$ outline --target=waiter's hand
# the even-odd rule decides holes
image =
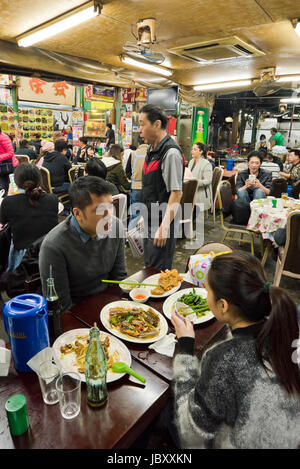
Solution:
[[[153,243],[155,245],[153,246],[161,247],[165,246],[168,236],[168,229],[167,229],[162,225],[160,225],[160,226],[156,232]]]

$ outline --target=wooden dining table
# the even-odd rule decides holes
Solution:
[[[62,418],[58,405],[46,405],[43,401],[37,374],[16,371],[12,363],[7,377],[0,377],[0,448],[15,449],[39,448],[44,449],[96,449],[129,449],[162,411],[170,398],[170,386],[173,374],[172,367],[173,358],[158,353],[148,348],[148,344],[141,344],[124,341],[132,356],[132,368],[146,379],[145,385],[128,375],[108,384],[108,403],[100,409],[93,409],[88,406],[86,398],[86,385],[82,382],[81,413],[74,419],[69,421]],[[64,332],[80,328],[92,327],[95,321],[101,330],[105,330],[100,320],[100,310],[110,302],[123,299],[130,300],[128,294],[123,292],[118,285],[111,285],[105,291],[86,299],[72,308],[69,312],[62,314]],[[5,401],[14,394],[24,394],[27,401],[27,409],[30,427],[22,436],[11,436],[5,410]],[[195,326],[195,352],[198,353],[223,331],[224,325],[213,319],[205,323]],[[136,281],[142,281],[158,271],[151,268],[145,268],[133,275]],[[151,298],[147,304],[162,313],[163,300]],[[181,289],[191,287],[190,283],[182,282]],[[169,332],[175,332],[171,323],[168,319]]]

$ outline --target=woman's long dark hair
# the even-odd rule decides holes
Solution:
[[[42,191],[40,187],[41,181],[41,175],[39,169],[35,166],[29,163],[23,163],[18,165],[14,172],[14,178],[16,185],[20,188],[25,190],[25,194],[27,195],[29,203],[33,206],[37,205],[41,195]]]
[[[292,343],[299,338],[299,329],[296,305],[284,289],[274,286],[266,286],[266,279],[263,269],[259,260],[250,254],[240,251],[236,251],[231,253],[218,256],[213,259],[207,278],[209,285],[213,292],[215,300],[224,299],[237,308],[239,317],[250,322],[264,321],[261,329],[256,339],[256,348],[259,361],[267,372],[271,370],[266,366],[267,361],[285,389],[290,393],[300,394],[300,372],[298,364],[293,362],[292,355],[294,351]]]
[[[204,157],[202,158],[207,158],[207,146],[204,144],[200,142],[196,142],[195,145],[197,145],[199,149],[199,150],[203,152],[202,156]]]

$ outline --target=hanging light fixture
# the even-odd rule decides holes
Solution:
[[[18,46],[27,47],[47,39],[57,34],[61,33],[86,21],[99,15],[102,9],[102,5],[100,1],[96,0],[85,2],[85,3],[79,7],[69,11],[51,20],[46,22],[39,26],[17,37]]]

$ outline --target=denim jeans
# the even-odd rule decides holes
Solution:
[[[266,194],[265,193],[262,189],[258,188],[257,188],[252,191],[251,192],[246,189],[241,190],[241,189],[237,191],[237,198],[245,202],[249,203],[253,200],[255,199],[266,198]]]
[[[129,217],[130,215],[128,226],[128,231],[132,229],[136,226],[141,214],[139,207],[139,205],[141,202],[141,190],[137,189],[134,189],[130,191],[130,196]]]

